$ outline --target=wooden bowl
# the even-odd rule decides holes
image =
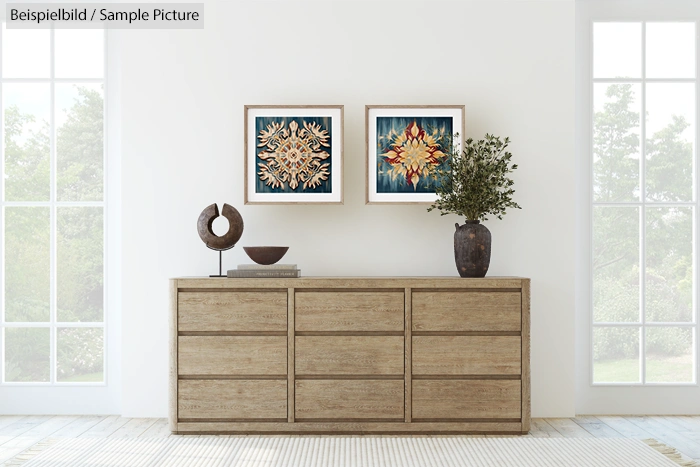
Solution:
[[[256,263],[264,265],[270,265],[276,263],[285,255],[289,248],[290,247],[272,246],[258,246],[254,247],[243,247],[244,250],[249,257]]]

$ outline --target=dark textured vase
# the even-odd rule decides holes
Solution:
[[[486,227],[480,224],[480,221],[468,221],[463,225],[455,224],[456,230],[454,237],[454,250],[456,266],[461,277],[484,277],[488,270],[490,264],[491,248],[491,233]]]

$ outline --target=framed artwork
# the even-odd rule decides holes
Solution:
[[[245,156],[244,171],[244,204],[343,204],[343,105],[301,106],[267,106],[247,105],[244,109],[244,152]]]
[[[399,203],[430,204],[436,200],[435,187],[439,182],[436,171],[447,167],[450,148],[461,149],[461,138],[465,133],[464,121],[465,106],[365,106],[366,130],[366,204]]]

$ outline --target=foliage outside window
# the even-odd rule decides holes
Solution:
[[[694,356],[696,349],[694,331],[696,316],[694,301],[694,229],[697,206],[694,177],[696,120],[695,111],[695,23],[594,23],[593,91],[592,290],[593,333],[592,337],[593,383],[691,383],[695,381]]]
[[[3,287],[0,320],[2,351],[2,383],[102,383],[105,377],[104,258],[105,235],[104,226],[105,201],[104,138],[104,32],[93,30],[16,30],[3,27],[1,31],[2,57],[0,98],[3,110],[2,185],[2,271]]]

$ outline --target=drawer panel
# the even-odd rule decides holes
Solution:
[[[180,380],[178,384],[178,419],[277,419],[285,422],[287,418],[287,381],[275,380]]]
[[[178,375],[285,375],[287,371],[287,338],[283,336],[179,336],[178,341]]]
[[[413,292],[412,297],[412,331],[521,331],[521,292],[470,292],[466,291],[446,292],[439,291],[435,292]]]
[[[261,292],[179,292],[178,297],[178,331],[287,331],[287,292]]]
[[[404,375],[404,339],[400,336],[297,336],[295,340],[295,374],[303,375]]]
[[[521,419],[521,380],[414,380],[412,384],[412,418],[417,419]]]
[[[296,380],[295,385],[295,420],[312,419],[404,419],[404,380]]]
[[[404,294],[400,292],[333,292],[296,292],[295,297],[295,326],[297,331],[404,331]]]
[[[519,375],[521,371],[521,338],[517,336],[413,336],[412,341],[412,372],[416,375]]]

